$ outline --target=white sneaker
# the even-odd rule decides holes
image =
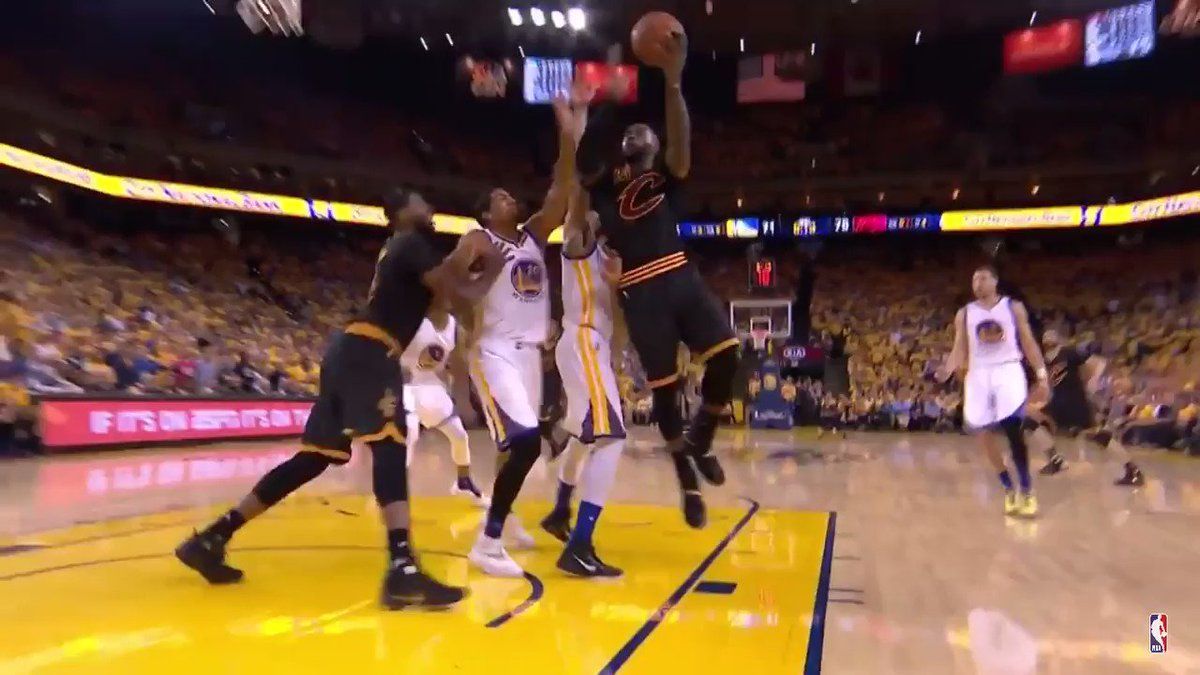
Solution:
[[[457,479],[452,485],[449,492],[453,496],[463,495],[468,497],[474,506],[485,509],[490,506],[490,498],[484,494],[479,489],[472,481],[471,486],[473,489],[465,489],[459,486]]]
[[[505,533],[508,537],[509,543],[514,550],[529,550],[535,548],[536,542],[533,536],[526,530],[518,517],[514,514],[510,514],[505,523]]]
[[[524,571],[509,555],[500,540],[489,538],[482,531],[468,555],[469,562],[486,574],[492,576],[510,578],[520,578],[524,576]]]

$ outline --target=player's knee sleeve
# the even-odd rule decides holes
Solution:
[[[652,389],[652,411],[656,422],[664,439],[668,441],[674,441],[682,436],[683,424],[679,401],[679,386],[677,382]]]
[[[303,485],[318,477],[332,462],[328,457],[314,452],[299,452],[267,473],[253,489],[253,493],[264,506],[272,506]]]
[[[701,394],[703,402],[708,405],[724,405],[729,402],[732,394],[733,380],[738,367],[738,357],[736,348],[730,347],[711,357],[705,364],[705,372],[701,382]]]
[[[1026,447],[1022,431],[1023,421],[1021,417],[1017,415],[1013,415],[1000,421],[998,425],[1003,432],[1014,449],[1023,449]]]
[[[406,501],[408,497],[408,482],[406,461],[407,449],[405,445],[390,438],[369,443],[373,457],[373,489],[377,502],[381,507],[392,503]]]

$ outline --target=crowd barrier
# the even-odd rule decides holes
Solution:
[[[302,433],[315,399],[303,398],[212,396],[208,397],[166,396],[132,396],[111,394],[42,395],[36,398],[42,447],[48,453],[74,449],[184,442],[204,442],[297,436]]]

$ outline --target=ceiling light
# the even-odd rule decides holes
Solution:
[[[545,25],[545,16],[542,10],[538,8],[532,8],[530,11],[531,20],[534,25],[540,27]]]
[[[523,16],[519,9],[510,7],[507,11],[510,22],[514,26],[521,26],[523,23]]]
[[[564,15],[561,11],[555,10],[551,12],[551,19],[552,23],[555,28],[562,29],[566,24],[566,19]]]
[[[568,24],[572,30],[579,31],[586,29],[586,15],[583,9],[575,7],[568,10],[567,15],[567,20]]]

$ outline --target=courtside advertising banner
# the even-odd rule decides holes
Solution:
[[[43,445],[49,451],[60,448],[186,441],[205,441],[301,435],[313,404],[312,400],[290,400],[248,399],[244,400],[128,399],[45,399],[38,402]]]

